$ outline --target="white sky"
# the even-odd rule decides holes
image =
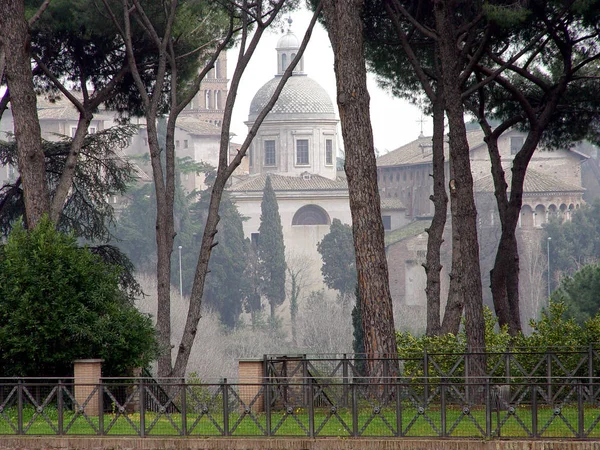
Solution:
[[[385,153],[417,138],[422,125],[418,122],[422,112],[405,100],[394,98],[385,91],[378,87],[374,75],[369,74],[368,87],[371,98],[370,107],[375,146],[380,153]],[[241,83],[232,120],[232,132],[238,136],[234,141],[241,142],[248,131],[243,121],[247,120],[250,103],[257,90],[275,75],[277,67],[276,44],[283,33],[281,28],[274,29],[264,34],[261,42],[247,68]],[[304,56],[304,72],[324,87],[336,108],[336,85],[333,64],[333,54],[327,33],[321,25],[317,22]],[[291,16],[293,20],[292,30],[301,42],[313,13],[303,10],[294,12]],[[231,49],[228,55],[228,69],[230,79],[234,69],[237,56],[237,49]],[[425,135],[431,135],[432,122],[430,117],[424,117],[423,130]]]

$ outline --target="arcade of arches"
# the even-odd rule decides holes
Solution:
[[[552,203],[546,205],[539,203],[536,204],[530,203],[523,204],[519,220],[519,228],[538,228],[549,221],[552,217],[557,217],[564,221],[570,221],[573,211],[579,209],[581,204],[581,200],[575,203],[562,203],[558,204]]]

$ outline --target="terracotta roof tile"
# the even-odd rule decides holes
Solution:
[[[528,168],[526,174],[523,189],[525,193],[563,192],[581,192],[585,191],[584,187],[564,182],[549,174],[544,173]],[[493,176],[489,174],[475,181],[474,188],[476,192],[494,192]],[[510,190],[510,186],[512,181],[512,170],[505,170],[505,178]]]
[[[176,126],[185,131],[192,134],[213,135],[221,135],[221,128],[215,125],[195,117],[186,116],[178,118],[176,122]]]
[[[381,198],[381,210],[405,210],[406,208],[402,202],[399,198]]]
[[[271,178],[272,185],[275,191],[327,191],[334,190],[341,191],[347,191],[347,183],[345,179],[338,178],[335,180],[328,179],[319,175],[311,174],[296,176],[289,176],[274,174],[262,174],[258,175],[252,175],[241,181],[231,186],[229,190],[233,192],[263,192],[267,175]]]
[[[377,158],[377,166],[380,167],[406,165],[431,164],[432,160],[432,136],[422,136],[411,142]],[[482,131],[468,131],[467,136],[470,150],[485,144],[483,140],[484,135]],[[445,157],[448,158],[448,146],[445,142]]]

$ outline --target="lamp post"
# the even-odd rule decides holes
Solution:
[[[551,237],[547,237],[547,272],[548,270],[547,281],[548,300],[549,302],[551,291],[551,287],[550,283],[551,281],[550,260],[550,247]]]
[[[178,246],[179,254],[179,284],[180,296],[181,300],[183,298],[182,291],[182,246],[180,245]]]

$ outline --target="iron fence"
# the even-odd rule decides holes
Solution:
[[[72,380],[0,379],[0,434],[35,435],[224,436],[373,437],[514,438],[551,438],[600,439],[600,378],[576,377],[553,377],[542,382],[536,379],[501,380],[491,377],[460,379],[456,377],[390,378],[376,383],[363,376],[329,377],[324,373],[316,377],[310,370],[301,376],[267,377],[259,384],[222,382],[197,384],[171,380],[163,380],[158,391],[153,381],[147,378],[102,380],[98,385],[75,385]]]

